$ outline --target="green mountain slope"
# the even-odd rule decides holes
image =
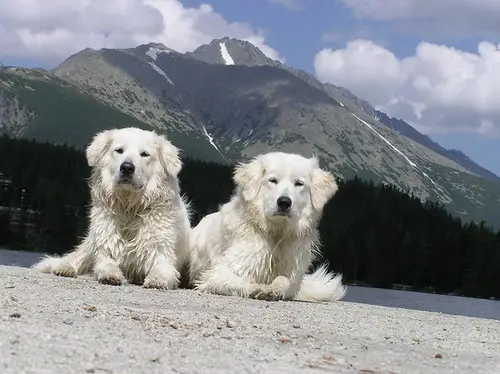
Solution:
[[[2,103],[0,111],[0,132],[16,137],[34,138],[40,141],[49,141],[53,143],[63,143],[80,148],[85,147],[93,135],[98,131],[109,128],[119,128],[133,126],[166,134],[172,142],[182,149],[183,153],[191,157],[207,159],[219,162],[225,161],[204,136],[187,132],[183,133],[175,129],[166,128],[160,129],[114,108],[83,91],[71,84],[41,69],[27,69],[8,67],[0,69],[0,103]]]

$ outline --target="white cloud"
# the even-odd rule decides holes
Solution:
[[[387,49],[369,40],[358,39],[347,43],[346,48],[336,50],[322,49],[315,57],[314,63],[316,74],[320,80],[345,87],[377,108],[391,115],[405,119],[420,129],[429,132],[465,131],[491,135],[500,135],[500,52],[497,45],[487,42],[481,42],[478,46],[478,53],[470,53],[446,46],[422,42],[418,45],[413,56],[400,59]]]
[[[431,30],[445,36],[458,35],[470,36],[476,34],[498,33],[500,29],[500,23],[497,18],[500,13],[500,1],[496,0],[340,0],[360,18],[382,21],[399,21],[401,26],[414,29],[418,27],[421,31],[428,31],[430,26]]]
[[[4,57],[28,59],[51,64],[57,63],[71,54],[87,47],[98,49],[103,47],[112,48],[132,47],[141,43],[160,42],[180,52],[191,51],[202,44],[209,43],[212,39],[228,36],[246,40],[257,46],[270,58],[284,60],[277,51],[266,44],[264,32],[257,30],[247,23],[228,22],[208,4],[203,4],[196,8],[186,8],[179,0],[70,0],[0,0],[0,56]]]

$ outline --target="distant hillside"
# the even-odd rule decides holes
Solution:
[[[68,82],[59,78],[48,72],[41,69],[27,69],[12,67],[2,67],[0,71],[0,132],[11,136],[32,138],[42,141],[50,141],[54,143],[65,143],[81,148],[85,147],[96,132],[105,128],[134,126],[149,130],[154,129],[167,134],[189,156],[223,162],[221,155],[216,152],[203,134],[183,133],[167,127],[159,129],[142,120],[114,108],[104,101]]]

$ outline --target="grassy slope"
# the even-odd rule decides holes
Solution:
[[[17,97],[21,105],[28,107],[30,111],[35,112],[35,118],[24,133],[23,137],[36,139],[40,141],[49,141],[53,143],[64,143],[80,148],[85,147],[96,132],[107,128],[134,126],[149,130],[155,129],[153,127],[133,117],[113,108],[82,92],[73,86],[53,76],[48,79],[31,79],[27,77],[10,74],[4,71],[0,71],[0,80],[8,80],[13,85],[5,92],[8,96]],[[167,135],[175,145],[181,148],[183,154],[195,158],[202,157],[211,161],[222,162],[222,158],[203,136],[196,134],[181,133],[167,130]]]

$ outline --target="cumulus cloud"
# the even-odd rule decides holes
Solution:
[[[314,65],[316,74],[320,80],[345,87],[377,108],[393,116],[403,118],[416,126],[420,130],[430,133],[455,131],[474,132],[496,136],[500,135],[500,65],[500,52],[497,45],[487,42],[478,43],[477,53],[470,53],[446,46],[423,42],[417,45],[414,55],[400,59],[387,49],[369,40],[359,39],[348,42],[344,49],[323,49],[315,56]]]
[[[340,0],[360,18],[382,21],[400,21],[400,25],[426,32],[431,28],[433,32],[437,32],[442,35],[449,36],[466,36],[490,34],[500,32],[500,24],[497,19],[500,12],[500,0],[440,0],[436,1],[424,0]]]
[[[91,0],[1,0],[0,5],[0,54],[6,57],[28,59],[51,64],[57,63],[71,54],[87,47],[94,48],[123,48],[149,42],[160,42],[180,52],[190,51],[203,44],[209,43],[212,39],[228,36],[246,40],[257,46],[270,58],[284,61],[277,51],[266,44],[264,32],[255,29],[247,23],[235,22],[228,22],[208,4],[203,4],[196,8],[185,7],[179,0],[117,0],[113,1]]]

